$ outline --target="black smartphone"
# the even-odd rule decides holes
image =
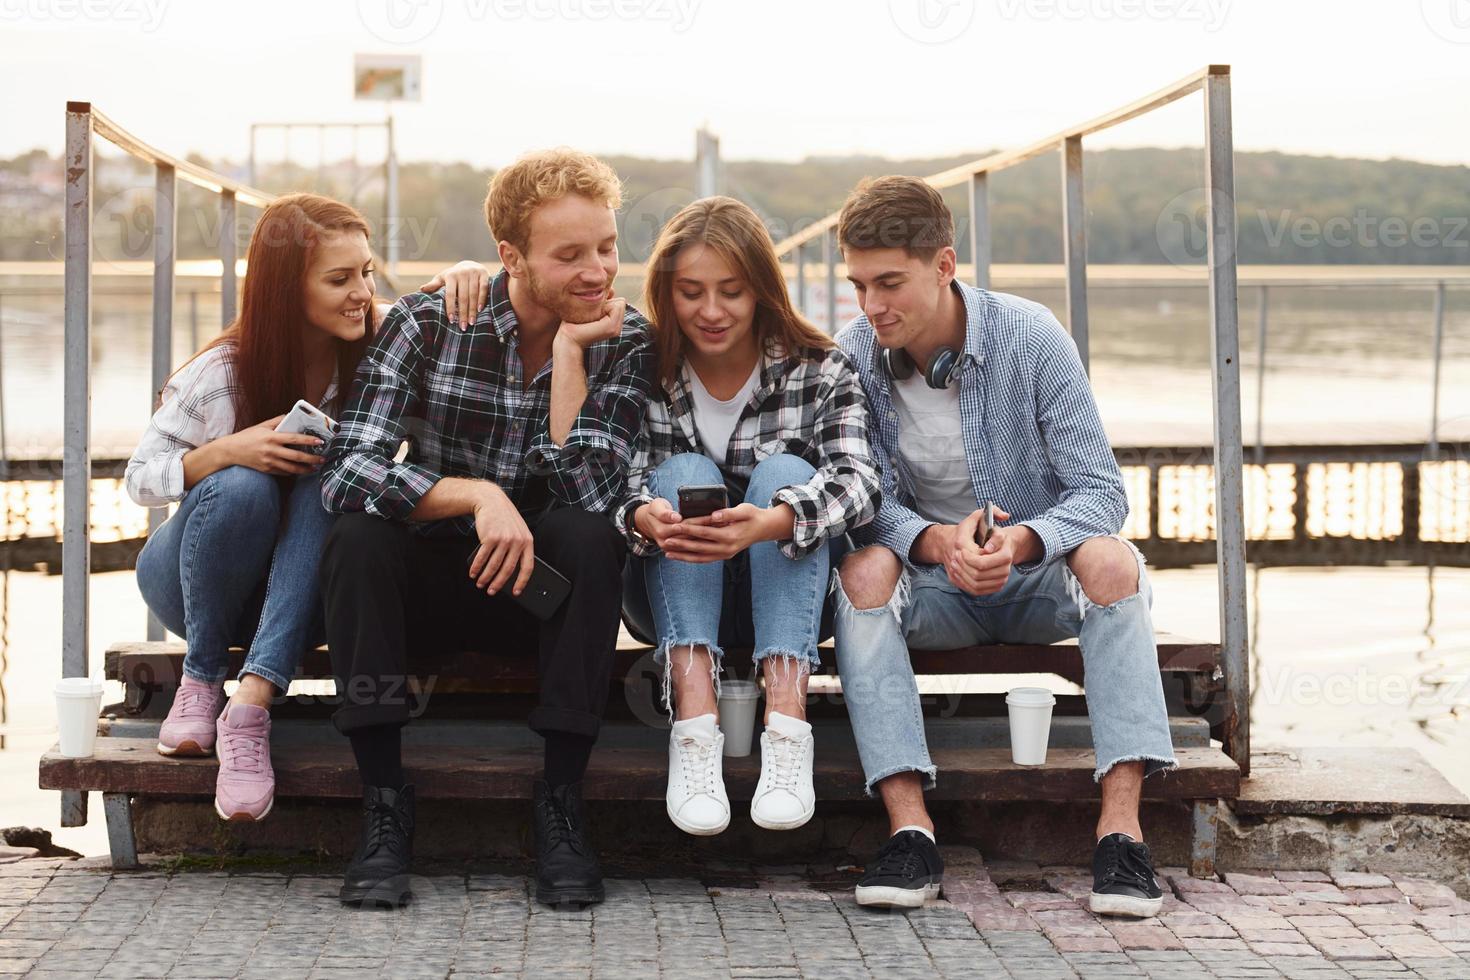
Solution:
[[[568,579],[537,556],[532,574],[526,586],[518,596],[508,590],[502,593],[540,620],[545,621],[554,616],[569,594],[571,585]],[[470,553],[466,561],[467,570],[471,565],[479,549],[478,544]],[[504,587],[509,590],[511,582]]]
[[[705,517],[728,507],[728,491],[722,483],[711,485],[688,485],[679,487],[677,511],[682,518],[692,518]]]

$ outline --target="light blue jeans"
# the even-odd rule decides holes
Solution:
[[[205,683],[220,684],[228,673],[228,651],[231,645],[249,645],[241,675],[255,673],[284,692],[298,668],[305,649],[323,642],[324,621],[318,587],[317,565],[334,516],[322,508],[319,474],[281,479],[244,466],[232,466],[206,477],[189,490],[175,513],[150,535],[136,562],[137,582],[146,604],[166,628],[187,640],[184,674]]]
[[[1063,558],[1023,576],[1013,571],[1001,590],[988,596],[972,597],[950,582],[943,566],[924,566],[914,573],[907,568],[890,604],[867,610],[856,610],[842,590],[837,588],[835,622],[837,664],[870,796],[876,783],[899,772],[914,771],[924,775],[925,788],[933,788],[937,771],[928,753],[918,692],[908,649],[952,649],[996,643],[1047,644],[1078,637],[1085,669],[1086,699],[1096,759],[1095,780],[1099,780],[1119,762],[1144,761],[1145,776],[1176,767],[1151,620],[1152,593],[1141,554],[1126,542],[1138,562],[1139,591],[1108,606],[1093,605]]]
[[[799,668],[811,672],[819,663],[817,647],[823,636],[822,626],[832,568],[846,550],[846,538],[827,542],[799,560],[787,558],[773,541],[759,542],[728,562],[692,563],[670,559],[663,555],[630,561],[624,579],[624,612],[631,629],[656,644],[655,659],[665,670],[665,702],[668,707],[668,651],[675,646],[701,646],[711,651],[717,685],[723,646],[752,646],[755,664],[772,655],[791,657]],[[808,482],[816,472],[811,464],[792,454],[777,454],[759,462],[752,472],[743,500],[765,508],[779,489]],[[707,455],[686,453],[670,457],[657,467],[652,480],[653,493],[677,505],[679,486],[726,483],[720,469]]]

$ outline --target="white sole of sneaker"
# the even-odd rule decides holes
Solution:
[[[928,900],[937,899],[941,892],[941,883],[931,883],[920,888],[910,889],[891,886],[858,886],[855,890],[855,897],[858,904],[865,907],[886,908],[919,908]]]
[[[723,822],[715,827],[702,827],[684,821],[671,809],[666,805],[666,811],[671,821],[677,828],[686,833],[695,836],[713,836],[721,833],[728,828],[730,818],[728,814]]]
[[[195,742],[191,740],[180,743],[177,747],[169,747],[160,742],[156,747],[159,754],[170,757],[174,756],[193,757],[207,757],[213,754],[213,749],[204,749]]]
[[[776,831],[783,831],[796,829],[807,824],[814,815],[814,807],[794,820],[788,821],[770,821],[760,818],[753,807],[750,814],[753,823],[764,829]]]
[[[1091,893],[1089,900],[1089,909],[1096,914],[1129,916],[1139,918],[1149,918],[1157,915],[1162,906],[1162,897],[1151,899],[1128,896]]]
[[[222,820],[229,822],[258,822],[265,819],[270,813],[274,803],[273,798],[264,811],[257,817],[253,817],[249,814],[244,812],[237,812],[233,814],[226,814],[221,808],[217,800],[213,804],[217,814]]]

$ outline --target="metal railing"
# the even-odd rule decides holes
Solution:
[[[1250,768],[1248,618],[1247,608],[1236,245],[1236,224],[1229,66],[1212,64],[1139,100],[1018,149],[996,153],[925,178],[936,189],[968,184],[970,242],[976,286],[989,287],[992,252],[987,176],[1052,152],[1060,155],[1066,306],[1066,322],[1085,367],[1089,365],[1086,234],[1082,140],[1201,91],[1204,97],[1206,258],[1211,332],[1217,566],[1223,671],[1231,715],[1226,727],[1225,749],[1247,776]],[[797,303],[805,308],[807,267],[805,251],[810,242],[819,240],[826,281],[827,323],[836,325],[837,211],[777,243],[778,254],[795,258]]]
[[[94,138],[99,136],[135,158],[155,167],[153,240],[154,246],[150,411],[153,393],[161,389],[172,369],[172,331],[177,230],[176,207],[179,178],[218,195],[220,223],[218,254],[221,264],[221,326],[235,320],[237,296],[237,206],[266,207],[276,196],[166,153],[135,137],[86,101],[66,104],[64,246],[63,585],[62,676],[85,676],[88,671],[90,554],[91,402],[91,325]],[[87,820],[86,794],[63,790],[61,826],[82,826]],[[150,616],[148,639],[163,639],[162,626]],[[149,532],[164,520],[163,509],[150,510]]]

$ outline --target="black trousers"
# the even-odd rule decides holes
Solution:
[[[503,593],[488,597],[467,575],[467,559],[478,543],[474,537],[424,537],[408,526],[360,513],[344,515],[335,522],[326,544],[319,572],[332,666],[342,704],[332,718],[342,734],[368,726],[401,725],[410,719],[410,697],[404,677],[415,655],[437,650],[538,651],[539,703],[529,716],[530,727],[539,733],[560,732],[596,737],[604,713],[619,628],[622,569],[627,549],[606,515],[565,507],[528,519],[537,555],[571,581],[570,594],[552,618],[540,622]]]

